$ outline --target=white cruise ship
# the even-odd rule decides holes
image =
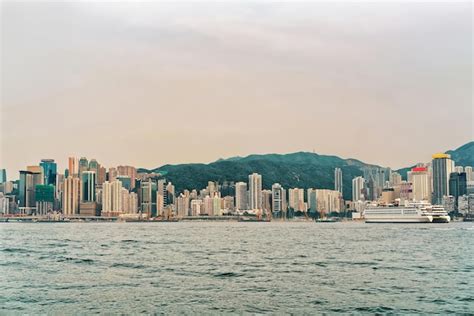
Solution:
[[[367,208],[364,212],[364,218],[366,223],[431,223],[433,220],[433,216],[425,211],[425,209],[421,207],[421,205],[412,204],[405,206],[387,206],[371,207]]]
[[[443,206],[437,205],[430,205],[430,206],[425,209],[427,210],[425,210],[427,214],[433,217],[432,223],[449,223],[451,219],[447,212],[446,211]]]

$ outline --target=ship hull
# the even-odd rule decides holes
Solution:
[[[435,216],[434,215],[432,223],[433,222],[434,223],[449,223],[450,221],[450,217],[448,216]]]
[[[389,217],[385,218],[379,217],[369,218],[365,218],[365,222],[368,223],[431,223],[434,219],[430,216],[423,216],[421,217],[415,217],[405,218],[407,217],[399,218]]]

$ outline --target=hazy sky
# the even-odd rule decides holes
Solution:
[[[269,2],[191,3],[49,2],[40,3],[1,1],[1,151],[0,168],[8,168],[9,177],[18,177],[17,171],[44,158],[55,158],[64,169],[68,156],[95,158],[107,167],[123,164],[152,168],[166,163],[209,162],[219,158],[256,153],[283,153],[314,150],[321,154],[332,154],[396,168],[420,161],[429,161],[431,153],[455,148],[473,139],[472,48],[472,3],[396,3],[273,3]]]

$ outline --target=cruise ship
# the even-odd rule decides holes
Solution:
[[[449,223],[451,219],[447,212],[445,210],[443,206],[437,205],[430,206],[425,209],[425,210],[428,215],[432,216],[433,220],[431,221],[434,223]]]
[[[429,223],[433,222],[433,216],[425,210],[425,208],[415,204],[411,204],[406,206],[383,206],[371,207],[367,208],[364,212],[364,218],[366,223]]]

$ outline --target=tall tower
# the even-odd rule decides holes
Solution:
[[[76,177],[69,176],[68,178],[64,180],[63,199],[63,214],[68,215],[79,214],[80,190],[80,179]]]
[[[414,201],[431,201],[431,191],[432,193],[431,184],[431,179],[427,167],[416,167],[411,170],[410,181],[412,183],[413,197]]]
[[[449,179],[450,175],[453,171],[454,167],[454,163],[453,162],[448,154],[439,153],[433,155],[432,165],[433,189],[432,204],[441,204],[442,202],[443,196],[449,195]]]
[[[272,211],[275,212],[279,212],[284,211],[284,190],[280,184],[276,183],[272,185]]]
[[[0,169],[0,183],[3,183],[7,181],[6,169]]]
[[[250,175],[249,176],[249,208],[253,210],[254,209],[262,210],[262,177],[260,174],[254,173]]]
[[[342,194],[343,192],[342,173],[342,170],[339,168],[335,168],[334,174],[335,180],[335,190],[338,191]]]
[[[365,184],[365,179],[362,177],[361,176],[354,178],[352,181],[352,199],[354,202],[361,201],[365,200],[364,193],[363,195],[363,191]]]
[[[89,170],[89,164],[87,158],[83,157],[81,157],[79,161],[78,170],[79,178],[83,179],[82,178],[82,173]]]
[[[54,160],[55,159],[42,159],[40,163],[40,165],[43,169],[44,179],[44,184],[47,185],[56,185],[57,165]]]
[[[69,157],[68,160],[68,169],[69,175],[73,177],[77,177],[78,173],[78,163],[77,158],[73,157]]]
[[[239,210],[247,210],[248,208],[247,195],[247,184],[243,182],[237,182],[235,185],[235,190],[236,194],[235,199],[236,197],[236,209]]]
[[[91,202],[95,201],[96,197],[95,193],[96,179],[96,173],[93,171],[83,171],[81,174],[82,185],[81,196],[81,201],[87,202]]]

